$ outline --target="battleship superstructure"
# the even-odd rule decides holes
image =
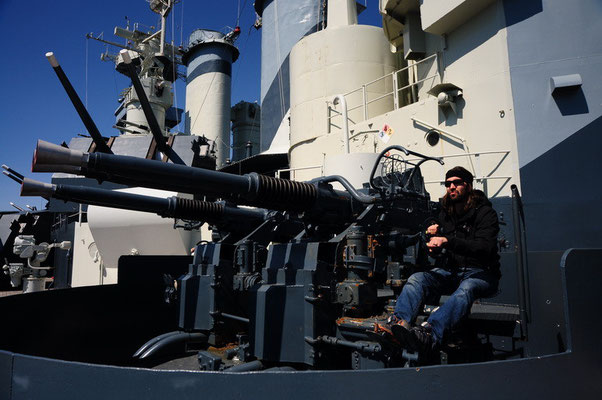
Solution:
[[[249,172],[240,175],[74,148],[66,149],[40,142],[34,164],[52,170],[68,169],[77,175],[195,195],[195,200],[160,200],[156,197],[85,191],[55,181],[53,186],[23,179],[23,193],[118,207],[126,207],[215,223],[212,240],[198,243],[193,258],[185,256],[133,256],[120,258],[118,285],[43,292],[2,300],[4,311],[45,301],[48,307],[64,310],[65,314],[42,316],[34,323],[13,312],[6,315],[10,324],[30,328],[20,332],[6,331],[0,338],[0,364],[6,369],[6,397],[132,396],[145,393],[152,397],[246,396],[256,398],[267,394],[303,398],[313,395],[359,397],[402,394],[460,398],[559,397],[599,394],[602,371],[598,320],[590,314],[599,306],[600,227],[595,223],[600,195],[595,176],[602,163],[595,153],[600,147],[600,45],[597,19],[602,11],[594,0],[574,5],[556,1],[380,1],[385,36],[376,28],[357,25],[355,1],[336,0],[306,3],[275,0],[255,3],[264,27],[264,52],[277,50],[276,67],[262,73],[261,148],[265,153],[240,160],[239,171],[286,143],[290,166],[277,172],[290,174],[290,181]],[[385,340],[373,327],[385,316],[409,273],[427,265],[420,234],[439,197],[445,169],[459,164],[474,172],[477,186],[491,198],[503,224],[499,240],[503,275],[498,295],[476,304],[466,325],[443,350],[438,360],[423,360]],[[288,36],[277,33],[288,17],[298,21]],[[41,325],[46,341],[37,344],[32,330]],[[266,47],[268,30],[281,42]],[[280,112],[267,95],[276,89]],[[593,224],[578,215],[577,210],[595,218]],[[280,77],[288,70],[288,82]]]
[[[231,64],[238,55],[233,36],[215,31],[197,30],[192,33],[185,48],[165,42],[166,22],[175,2],[152,1],[149,8],[160,17],[160,30],[137,24],[114,28],[114,34],[120,41],[105,40],[104,35],[86,34],[86,38],[128,51],[117,54],[106,51],[100,59],[115,63],[116,71],[130,78],[130,72],[123,56],[129,57],[139,84],[138,91],[134,82],[120,93],[114,127],[121,135],[102,138],[54,53],[46,55],[90,134],[73,138],[65,145],[72,149],[127,155],[213,169],[230,161],[230,86]],[[21,218],[31,220],[0,239],[6,242],[4,264],[14,286],[21,286],[21,279],[27,278],[27,258],[12,254],[13,240],[19,236],[28,235],[28,244],[72,242],[74,246],[66,252],[50,251],[43,277],[38,277],[36,289],[42,289],[52,275],[51,286],[59,288],[115,283],[117,279],[117,259],[124,254],[145,254],[186,255],[202,235],[185,223],[177,223],[144,213],[125,211],[106,210],[50,199],[46,209],[37,212],[35,216]],[[53,175],[52,182],[131,191],[162,196],[174,194],[138,189],[125,189],[128,185],[98,180],[81,179],[65,170]],[[248,143],[258,142],[259,132],[257,124],[244,114],[233,119],[239,130],[233,139],[240,141],[243,153],[235,152],[235,157],[241,158]],[[185,109],[174,107],[172,86],[177,78],[186,79],[188,95]],[[21,180],[22,175],[6,166],[5,174]],[[37,227],[31,226],[40,216],[51,224],[51,230],[36,221]],[[148,234],[149,229],[164,239],[156,244]],[[258,109],[258,105],[242,102],[238,108]],[[147,111],[139,96],[147,97]],[[177,70],[187,66],[187,76]],[[182,126],[184,133],[173,129]],[[153,117],[147,121],[149,111]],[[33,290],[24,286],[25,291]],[[208,97],[213,101],[205,102]]]

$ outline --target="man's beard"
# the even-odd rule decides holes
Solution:
[[[454,197],[450,194],[449,198],[452,203],[454,204],[461,203],[465,201],[467,197],[467,194],[465,193],[461,194],[457,192],[456,191],[456,196]]]

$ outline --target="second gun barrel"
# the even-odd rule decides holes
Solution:
[[[164,217],[185,219],[219,224],[226,221],[237,220],[243,223],[258,223],[266,218],[267,211],[260,209],[243,209],[222,204],[178,197],[163,198],[90,187],[58,184],[48,184],[25,178],[22,183],[21,196],[43,196],[92,205],[146,212],[154,213]]]

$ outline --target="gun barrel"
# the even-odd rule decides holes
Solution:
[[[135,91],[141,106],[151,132],[157,144],[158,149],[162,152],[175,164],[185,165],[182,159],[178,156],[172,148],[167,145],[166,138],[162,133],[158,122],[152,110],[152,108],[142,84],[130,57],[127,49],[122,49],[120,53],[126,67],[126,71],[132,82]]]
[[[100,153],[87,153],[71,150],[43,141],[38,141],[33,164],[34,172],[37,164],[47,166],[54,165],[61,166],[68,165],[81,168],[80,175],[96,178],[101,175],[106,180],[122,183],[129,181],[144,187],[175,190],[186,193],[210,195],[229,199],[237,203],[278,210],[295,211],[314,211],[329,213],[339,219],[347,219],[352,212],[352,197],[346,192],[336,191],[326,185],[314,184],[269,177],[253,173],[240,176],[216,171],[160,162],[128,156],[112,155]]]
[[[37,181],[28,178],[24,178],[21,189],[21,196],[36,196],[51,197],[63,200],[92,205],[154,213],[166,218],[178,218],[212,223],[217,224],[238,220],[245,225],[259,223],[265,219],[268,211],[260,209],[242,209],[222,204],[177,197],[162,198],[90,187],[58,184],[50,184]]]
[[[97,147],[98,151],[105,153],[112,154],[112,152],[105,142],[97,127],[70,82],[56,58],[53,52],[47,52],[46,56],[48,60],[65,90],[73,105]]]
[[[138,76],[127,49],[121,49],[120,54],[126,67],[126,70],[131,80],[138,97],[151,132],[157,143],[160,150],[164,151],[166,148],[166,140],[162,133],[157,120],[152,110],[150,103]]]

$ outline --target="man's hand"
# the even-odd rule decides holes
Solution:
[[[438,236],[435,236],[430,238],[429,242],[427,244],[428,249],[429,247],[429,251],[433,251],[433,249],[441,248],[442,247],[448,242],[447,238]]]
[[[435,236],[438,232],[439,226],[438,224],[433,224],[428,227],[426,231],[426,234]]]

